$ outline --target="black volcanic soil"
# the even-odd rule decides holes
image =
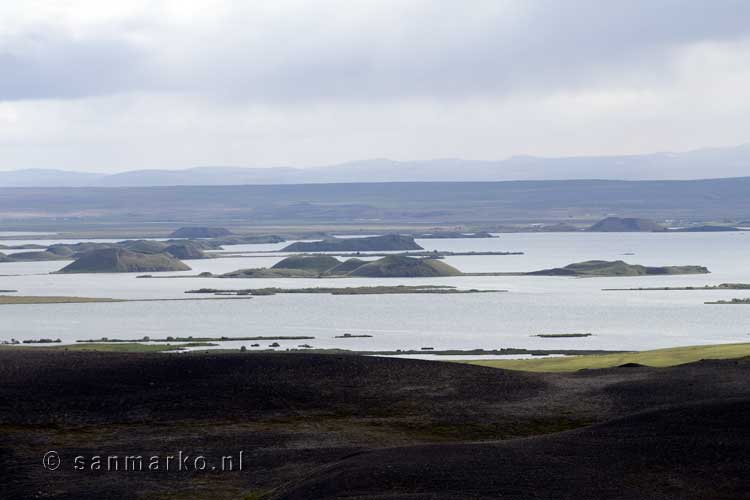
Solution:
[[[369,499],[560,498],[595,499],[713,499],[746,498],[750,465],[750,361],[711,361],[664,369],[636,367],[554,374],[521,373],[451,363],[350,356],[291,354],[130,354],[0,349],[0,499],[111,499],[322,499],[326,498]],[[178,451],[215,457],[246,451],[243,472],[113,472],[72,470],[71,459],[77,455],[174,454]],[[47,450],[58,450],[64,465],[57,471],[44,471],[40,460]]]

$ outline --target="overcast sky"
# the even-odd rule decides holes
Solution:
[[[499,159],[518,154],[553,156],[677,151],[750,142],[750,0],[472,0],[199,1],[26,0],[0,2],[0,169],[47,168],[100,171],[216,165],[263,166],[326,164],[377,157],[407,160],[439,158]]]

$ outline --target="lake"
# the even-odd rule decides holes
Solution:
[[[444,261],[466,272],[527,271],[560,266],[589,259],[620,260],[643,265],[704,265],[713,272],[708,275],[591,278],[494,276],[423,279],[221,279],[215,278],[137,279],[135,274],[48,274],[66,265],[67,261],[19,263],[0,263],[0,289],[18,289],[18,295],[49,295],[125,298],[185,298],[184,290],[199,288],[239,288],[440,284],[466,288],[509,290],[494,294],[337,296],[314,294],[263,296],[248,300],[22,305],[0,305],[0,340],[50,338],[71,342],[79,339],[184,336],[314,336],[315,340],[279,341],[282,350],[305,342],[315,347],[378,350],[434,348],[439,349],[494,349],[508,347],[550,349],[614,349],[633,350],[688,345],[750,341],[750,306],[704,305],[705,301],[750,296],[750,290],[605,292],[603,288],[717,285],[721,283],[750,283],[750,232],[727,233],[538,233],[502,234],[493,239],[449,239],[417,240],[426,249],[461,251],[522,251],[524,256],[450,256]],[[194,270],[170,275],[187,275],[207,271],[218,273],[244,268],[270,266],[283,257],[269,253],[230,258],[186,261]],[[269,245],[225,246],[226,252],[273,252],[289,243]],[[591,332],[593,336],[585,338],[537,338],[533,334]],[[369,338],[334,339],[344,333],[373,335]],[[1,242],[7,245],[37,242],[29,238]],[[225,345],[237,347],[251,342],[234,342]]]

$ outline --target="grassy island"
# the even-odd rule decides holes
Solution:
[[[717,301],[705,302],[705,304],[709,304],[730,305],[750,305],[750,298],[735,298],[730,300],[721,300]]]
[[[246,295],[255,296],[262,296],[280,294],[320,294],[343,295],[370,295],[393,294],[455,294],[478,293],[494,293],[503,292],[507,290],[479,290],[475,289],[461,290],[451,286],[425,285],[413,286],[399,285],[397,286],[376,286],[354,287],[315,287],[290,289],[273,287],[250,289],[221,289],[205,288],[185,291],[185,293],[196,294],[232,295],[242,296]]]
[[[594,334],[588,333],[561,333],[559,334],[541,334],[533,335],[534,337],[545,338],[578,338],[589,337]]]
[[[604,291],[695,291],[718,290],[750,290],[750,284],[734,283],[724,283],[726,284],[714,285],[706,285],[702,287],[689,286],[681,287],[650,287],[628,288],[613,288],[601,289]]]
[[[524,274],[530,276],[561,276],[584,277],[608,277],[631,276],[666,275],[697,274],[708,274],[709,270],[702,266],[671,266],[655,267],[629,264],[623,261],[609,261],[593,260],[568,265],[561,268],[555,268],[525,273]]]

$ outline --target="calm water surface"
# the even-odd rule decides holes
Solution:
[[[178,336],[237,336],[310,335],[314,340],[280,342],[282,349],[305,343],[318,347],[337,347],[355,349],[417,349],[427,346],[439,349],[505,348],[640,349],[696,344],[750,341],[750,306],[704,306],[705,301],[750,296],[743,291],[603,292],[602,288],[693,286],[731,282],[750,283],[750,233],[615,234],[555,233],[549,234],[503,234],[497,239],[450,239],[418,240],[427,249],[462,251],[523,251],[526,255],[450,257],[445,261],[466,272],[525,271],[558,266],[589,259],[622,260],[643,265],[706,265],[713,273],[709,275],[577,279],[561,277],[460,277],[429,279],[198,279],[136,279],[134,274],[110,274],[60,275],[48,274],[66,265],[66,261],[0,264],[0,289],[14,289],[23,295],[49,295],[124,298],[183,298],[185,290],[202,287],[233,288],[394,285],[399,284],[443,284],[462,288],[503,289],[508,293],[465,295],[383,295],[377,296],[279,295],[248,300],[114,303],[0,306],[0,340],[50,337],[70,341],[103,337],[128,338]],[[255,256],[189,261],[192,271],[168,275],[187,275],[205,271],[217,273],[243,268],[274,265],[280,255]],[[285,244],[226,246],[227,252],[270,252],[282,248]],[[591,332],[593,337],[568,339],[539,339],[532,334]],[[333,339],[342,333],[371,334],[373,338]],[[10,246],[34,240],[3,241]]]

